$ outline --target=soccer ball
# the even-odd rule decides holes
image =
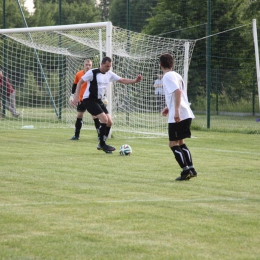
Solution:
[[[130,145],[125,144],[121,146],[119,150],[119,154],[122,156],[127,156],[132,154],[132,147],[131,149]]]

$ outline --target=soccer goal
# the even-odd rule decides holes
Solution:
[[[143,81],[137,84],[129,85],[124,85],[117,83],[111,84],[107,92],[108,104],[108,109],[114,121],[113,134],[118,135],[163,135],[167,134],[166,123],[167,119],[161,116],[158,107],[157,98],[154,93],[154,81],[161,72],[159,66],[159,55],[166,52],[174,54],[175,60],[175,70],[181,74],[187,82],[188,69],[194,46],[196,41],[164,38],[137,33],[112,26],[111,22],[100,22],[102,23],[81,24],[58,26],[6,29],[0,29],[0,69],[13,87],[16,94],[16,107],[21,116],[15,118],[8,110],[6,104],[8,96],[5,80],[1,87],[1,120],[0,129],[21,128],[32,125],[37,128],[47,128],[74,127],[76,116],[76,109],[70,106],[69,99],[74,78],[76,72],[82,69],[84,60],[90,58],[93,62],[93,68],[98,67],[103,56],[110,56],[113,60],[113,66],[112,70],[120,76],[127,78],[135,78],[140,72],[143,76]],[[93,129],[93,120],[89,114],[85,112],[83,129]],[[162,100],[160,105],[164,105],[164,98]]]

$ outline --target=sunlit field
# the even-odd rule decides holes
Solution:
[[[168,147],[167,138],[111,138],[108,143],[118,148],[112,155],[96,150],[97,138],[94,130],[83,130],[79,141],[68,140],[73,134],[73,129],[35,129],[1,130],[0,141],[1,148],[0,161],[0,259],[154,259],[258,259],[260,254],[259,244],[260,238],[260,226],[259,222],[260,206],[259,134],[223,133],[204,131],[192,131],[193,138],[187,139],[186,143],[190,149],[197,172],[199,177],[183,182],[176,182],[175,178],[179,176],[181,170],[177,164],[171,151]],[[120,156],[118,152],[119,146],[126,143],[134,149],[132,156]]]

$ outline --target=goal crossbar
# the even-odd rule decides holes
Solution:
[[[113,60],[113,72],[124,78],[135,78],[140,72],[143,76],[141,83],[130,85],[124,85],[117,83],[110,84],[107,92],[108,108],[113,120],[113,134],[129,135],[135,133],[139,135],[166,135],[165,123],[166,119],[161,116],[159,111],[164,104],[164,98],[155,95],[154,81],[161,72],[159,66],[159,56],[166,52],[174,54],[175,60],[175,70],[183,76],[184,80],[188,83],[188,69],[195,44],[195,40],[165,38],[137,33],[113,26],[111,22],[102,22],[98,23],[23,28],[0,29],[0,68],[9,79],[16,92],[17,109],[20,113],[20,117],[14,119],[8,111],[4,116],[0,128],[20,128],[31,123],[37,127],[73,127],[75,123],[76,109],[70,106],[68,100],[71,93],[71,88],[76,72],[83,69],[83,61],[90,58],[93,63],[93,68],[98,67],[103,56],[110,56]],[[83,128],[93,129],[93,123],[91,117],[85,112]]]

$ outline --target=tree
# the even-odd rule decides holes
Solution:
[[[16,1],[6,1],[5,20],[6,18],[6,28],[19,28],[24,26],[23,20],[18,5]],[[3,0],[0,0],[0,12],[1,16],[0,23],[1,28],[3,28]],[[21,2],[22,9],[24,13],[25,17],[27,17],[30,15],[24,6],[24,0],[19,2]]]
[[[27,22],[29,27],[46,26],[51,26],[55,25],[55,21],[54,16],[55,12],[58,12],[58,6],[52,3],[44,3],[39,1],[35,1],[35,12],[28,18]]]
[[[142,28],[147,24],[147,18],[151,17],[152,13],[152,8],[156,6],[158,0],[129,0],[130,5],[129,8],[130,20],[129,18],[130,24],[130,30],[133,31],[137,32],[141,32]],[[112,0],[110,7],[109,14],[109,18],[113,25],[123,28],[127,29],[127,16],[128,12],[127,8],[127,0],[124,1],[120,0]]]
[[[76,1],[68,0],[62,0],[61,20],[61,24],[65,25],[66,24],[70,24],[87,23],[96,22],[100,21],[100,11],[96,8],[94,0],[74,0]],[[35,11],[33,15],[28,19],[28,23],[31,26],[45,26],[58,25],[60,24],[59,9],[59,4],[57,0],[34,0],[35,7]]]
[[[98,5],[99,10],[100,8],[101,14],[101,21],[106,21],[108,20],[110,7],[111,0],[100,0],[99,4]]]
[[[212,2],[212,35],[211,40],[212,44],[211,46],[212,76],[214,76],[214,70],[219,69],[223,71],[221,80],[230,83],[222,85],[227,86],[225,93],[229,92],[230,96],[234,97],[233,93],[239,93],[235,96],[240,97],[243,95],[248,95],[248,91],[244,91],[248,83],[243,81],[244,76],[247,72],[244,65],[245,59],[245,51],[248,47],[248,43],[243,34],[244,30],[231,30],[225,33],[223,31],[238,27],[246,22],[241,18],[241,13],[246,5],[246,0],[217,0]],[[200,0],[187,0],[183,1],[169,0],[160,0],[157,6],[153,8],[154,16],[148,18],[148,25],[145,26],[142,32],[154,35],[161,35],[165,37],[195,39],[199,39],[206,36],[207,11],[207,1],[202,4]],[[190,66],[189,75],[189,94],[195,98],[201,95],[205,96],[206,86],[206,79],[205,75],[206,67],[206,39],[196,41],[196,44]],[[244,84],[244,89],[240,87]]]
[[[99,22],[100,20],[100,11],[96,8],[94,3],[91,1],[89,1],[93,4],[85,4],[85,2],[77,3],[79,2],[74,2],[68,3],[70,2],[64,2],[62,6],[62,24],[71,24],[86,23]],[[54,16],[55,24],[59,24],[59,13],[55,12]]]

